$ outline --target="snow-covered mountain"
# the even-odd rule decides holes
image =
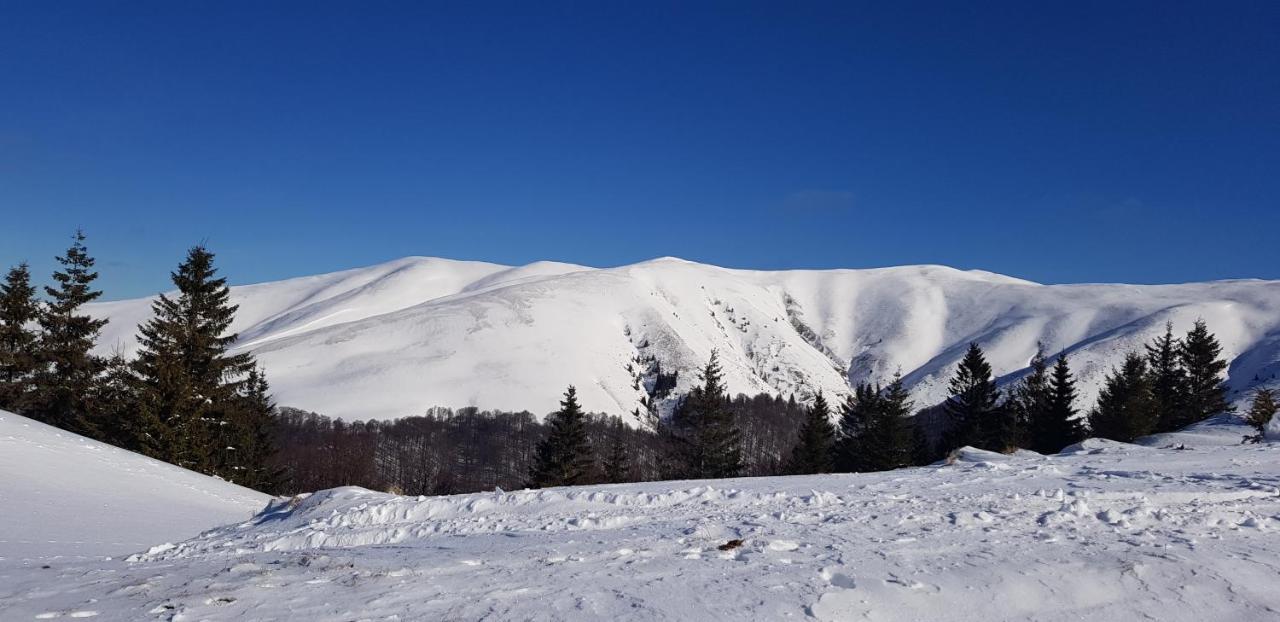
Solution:
[[[0,411],[0,561],[11,561],[16,565],[0,564],[0,586],[11,573],[32,573],[22,561],[82,559],[131,553],[162,540],[190,537],[219,524],[245,520],[267,504],[267,495],[79,436],[5,411]]]
[[[948,377],[970,340],[982,344],[997,374],[1009,381],[1021,375],[1040,342],[1052,353],[1069,351],[1086,401],[1091,403],[1105,373],[1128,351],[1153,338],[1169,320],[1183,333],[1196,318],[1204,318],[1223,344],[1233,389],[1238,392],[1260,382],[1272,382],[1280,364],[1280,281],[1239,280],[1173,285],[1044,285],[991,273],[925,265],[861,270],[758,271],[727,269],[668,257],[607,270],[545,261],[520,267],[413,257],[361,269],[233,288],[240,348],[251,351],[265,367],[279,403],[348,418],[393,418],[421,413],[430,406],[528,409],[540,415],[553,410],[565,386],[573,384],[589,410],[625,414],[640,407],[653,383],[655,362],[665,372],[679,370],[678,391],[688,388],[713,348],[719,352],[732,392],[809,395],[816,391],[840,395],[858,380],[884,381],[901,369],[919,407],[944,400]],[[96,304],[91,312],[110,319],[98,350],[134,352],[136,325],[150,316],[149,298]]]

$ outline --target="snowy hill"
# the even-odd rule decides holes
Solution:
[[[343,272],[233,288],[241,348],[252,351],[265,366],[279,403],[348,418],[393,418],[420,413],[431,406],[528,409],[540,415],[553,410],[564,387],[573,383],[588,410],[625,414],[639,406],[653,380],[651,363],[680,372],[679,390],[687,388],[713,348],[721,354],[730,388],[736,393],[843,394],[851,381],[884,381],[900,368],[920,407],[943,400],[948,378],[969,341],[981,342],[997,374],[1012,380],[1024,370],[1040,341],[1052,352],[1070,351],[1086,404],[1092,401],[1105,373],[1128,351],[1151,339],[1170,319],[1181,333],[1199,316],[1207,320],[1231,362],[1230,384],[1238,392],[1258,382],[1272,382],[1280,364],[1280,282],[1247,280],[1156,286],[1112,285],[1042,285],[990,273],[929,266],[852,270],[766,272],[727,269],[668,258],[608,269],[544,262],[519,267],[415,257]],[[136,325],[150,316],[149,299],[94,304],[93,313],[110,319],[99,350],[134,352]]]
[[[265,506],[269,496],[64,431],[0,410],[0,561],[72,559],[130,553],[160,540],[189,537],[218,524],[245,519]],[[8,568],[0,565],[0,576]]]
[[[1223,418],[1139,446],[1091,439],[1056,457],[1024,452],[1011,456],[966,449],[950,464],[881,473],[650,483],[429,497],[401,497],[355,488],[333,489],[275,504],[251,520],[235,522],[177,544],[159,545],[126,561],[60,564],[51,569],[0,577],[0,620],[87,616],[103,620],[648,620],[1081,620],[1274,620],[1280,613],[1280,537],[1280,444],[1239,445],[1246,428]],[[1185,445],[1189,450],[1161,449],[1166,444]]]

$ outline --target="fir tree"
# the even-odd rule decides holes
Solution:
[[[1032,358],[1030,365],[1031,372],[1021,380],[1010,390],[1005,406],[1018,431],[1017,446],[1027,446],[1036,451],[1044,453],[1043,448],[1050,443],[1044,439],[1050,434],[1050,406],[1051,400],[1050,381],[1047,364],[1042,346]]]
[[[878,393],[877,405],[873,408],[869,427],[865,432],[860,446],[861,460],[866,470],[875,471],[895,469],[912,464],[915,438],[911,414],[912,404],[900,374],[896,374],[890,384]]]
[[[1271,389],[1260,388],[1255,391],[1246,419],[1247,423],[1257,431],[1256,437],[1250,437],[1246,440],[1261,441],[1264,435],[1266,427],[1276,414],[1278,409],[1275,393]]]
[[[830,472],[832,465],[832,456],[835,431],[831,421],[830,407],[820,391],[810,407],[805,410],[805,418],[800,427],[798,441],[792,452],[786,467],[787,472],[793,474],[810,474]]]
[[[276,421],[276,407],[270,395],[270,389],[263,370],[254,366],[243,385],[227,426],[226,447],[228,451],[228,459],[222,470],[228,480],[243,486],[270,493],[274,492],[279,483],[280,473],[272,467],[272,459],[276,452],[274,433]]]
[[[37,368],[36,348],[38,335],[30,326],[38,317],[39,306],[35,298],[35,288],[31,285],[29,269],[25,262],[10,269],[3,284],[0,284],[0,408],[21,414],[25,412],[31,398],[33,375]]]
[[[863,472],[875,470],[875,466],[864,446],[883,406],[879,386],[874,387],[868,383],[859,383],[847,397],[842,405],[837,425],[834,465],[837,470],[843,472]]]
[[[1148,377],[1145,359],[1136,353],[1129,353],[1119,369],[1115,369],[1106,378],[1097,403],[1088,416],[1093,436],[1127,443],[1152,432],[1156,423],[1157,415]]]
[[[78,420],[78,427],[82,433],[107,443],[133,451],[143,451],[145,439],[139,437],[140,432],[137,419],[137,380],[133,373],[132,367],[122,354],[118,353],[104,361],[104,368],[94,385],[91,395],[92,411]]]
[[[100,296],[102,292],[91,287],[99,274],[93,270],[95,261],[88,253],[83,232],[78,230],[73,237],[73,243],[64,255],[56,258],[62,268],[52,274],[57,287],[44,287],[49,300],[40,311],[38,319],[41,331],[39,342],[39,367],[34,376],[34,398],[36,402],[30,413],[36,419],[67,429],[72,429],[89,413],[88,398],[102,362],[90,353],[106,320],[96,320],[82,312],[82,307]]]
[[[1187,377],[1182,367],[1180,353],[1182,343],[1173,337],[1173,322],[1167,322],[1165,333],[1146,346],[1148,374],[1153,398],[1158,415],[1158,419],[1155,430],[1161,432],[1172,431],[1182,427],[1187,405],[1186,400]]]
[[[1232,411],[1231,407],[1226,398],[1227,390],[1222,377],[1227,368],[1227,362],[1221,358],[1221,347],[1213,334],[1209,332],[1204,320],[1197,320],[1185,337],[1179,350],[1179,358],[1186,375],[1185,406],[1181,411],[1182,416],[1173,422],[1174,429],[1178,429],[1220,413]]]
[[[742,468],[740,432],[735,424],[733,412],[730,410],[717,354],[714,350],[701,373],[703,384],[694,388],[680,406],[674,416],[676,458],[681,466],[681,476],[689,478],[724,478],[737,476]]]
[[[994,451],[1006,451],[1015,446],[1016,428],[1006,410],[999,406],[1000,392],[992,377],[992,370],[979,346],[972,342],[965,356],[958,366],[956,374],[950,382],[950,396],[943,406],[952,427],[949,435],[951,448],[967,445]]]
[[[569,386],[560,409],[549,417],[547,422],[551,428],[550,434],[537,446],[535,463],[530,476],[529,488],[537,488],[573,485],[587,483],[595,462],[593,453],[586,434],[586,418],[577,400],[575,387]]]
[[[1059,354],[1051,373],[1048,386],[1049,400],[1047,409],[1042,417],[1035,420],[1032,425],[1032,449],[1043,454],[1057,453],[1067,446],[1081,441],[1086,436],[1081,421],[1077,418],[1075,381],[1070,370],[1067,355]]]
[[[238,307],[229,303],[229,289],[224,278],[215,277],[214,255],[201,245],[189,250],[186,260],[170,275],[178,290],[176,299],[163,294],[151,305],[155,316],[140,328],[139,337],[141,348],[134,365],[139,381],[139,421],[145,429],[139,431],[145,438],[154,439],[145,449],[161,459],[201,472],[229,477],[228,470],[233,460],[227,453],[225,441],[232,428],[231,419],[238,402],[242,384],[255,364],[249,355],[227,353],[237,335],[227,333]]]
[[[621,483],[631,481],[631,463],[630,452],[624,438],[625,432],[624,425],[620,420],[613,425],[609,449],[603,460],[602,467],[606,480],[610,483]]]

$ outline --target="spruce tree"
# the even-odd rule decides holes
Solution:
[[[1046,454],[1057,453],[1067,446],[1081,441],[1086,436],[1081,421],[1077,418],[1075,382],[1069,367],[1068,359],[1065,353],[1058,356],[1049,379],[1049,403],[1044,415],[1033,422],[1032,435],[1033,443],[1032,447],[1035,451]]]
[[[229,456],[222,469],[226,479],[240,485],[264,492],[273,493],[279,484],[280,474],[271,464],[276,451],[275,442],[276,407],[270,395],[270,388],[262,369],[254,366],[241,388],[239,398],[231,410],[232,414],[228,422],[225,447]]]
[[[1158,419],[1155,430],[1159,432],[1173,431],[1182,426],[1187,406],[1186,399],[1187,377],[1182,367],[1180,353],[1182,343],[1173,337],[1173,322],[1167,322],[1165,333],[1146,346],[1148,374]]]
[[[791,474],[809,474],[831,472],[835,431],[831,421],[829,405],[820,391],[810,407],[805,410],[805,417],[799,429],[798,440],[791,454],[786,467],[787,472]]]
[[[713,349],[707,365],[701,370],[702,385],[693,388],[673,417],[675,436],[676,459],[680,465],[681,476],[688,478],[717,478],[736,477],[741,472],[742,464],[740,432],[736,425],[723,382],[722,373],[716,353]]]
[[[877,471],[894,469],[912,465],[915,439],[912,419],[912,404],[900,374],[896,374],[890,384],[878,393],[877,407],[872,410],[871,426],[864,433],[864,440],[861,444],[862,461],[867,470]]]
[[[40,328],[38,369],[34,376],[34,398],[37,404],[29,411],[33,418],[66,429],[73,429],[89,412],[88,399],[101,364],[100,359],[91,353],[99,333],[108,321],[95,319],[83,313],[82,306],[100,297],[101,291],[92,288],[99,274],[93,270],[95,261],[88,253],[83,232],[77,230],[70,248],[57,260],[62,267],[52,275],[57,287],[44,287],[48,300],[39,313],[38,321]]]
[[[1206,323],[1198,319],[1183,340],[1179,353],[1181,363],[1186,375],[1185,408],[1181,410],[1182,415],[1174,423],[1174,430],[1233,409],[1226,399],[1227,390],[1222,377],[1227,368],[1227,362],[1221,358],[1221,347],[1214,335],[1208,331]]]
[[[154,316],[139,329],[140,352],[133,365],[139,380],[138,420],[143,427],[142,435],[153,440],[145,450],[166,461],[201,472],[227,477],[232,460],[225,444],[242,385],[255,364],[248,354],[231,354],[227,352],[237,336],[228,332],[238,306],[231,304],[226,279],[217,277],[213,263],[214,255],[201,245],[189,250],[186,260],[170,275],[179,292],[173,299],[163,293],[152,305]]]
[[[1006,410],[1000,407],[1000,393],[992,376],[992,370],[979,346],[972,342],[950,383],[950,396],[943,406],[952,426],[949,436],[951,449],[967,445],[993,451],[1007,451],[1015,445],[1016,428]]]
[[[1044,441],[1049,434],[1051,397],[1049,372],[1043,349],[1039,347],[1030,364],[1031,373],[1024,377],[1010,390],[1005,406],[1018,431],[1017,445],[1029,447],[1036,451],[1044,453],[1043,448],[1050,443]]]
[[[586,417],[577,400],[575,387],[569,386],[560,405],[560,409],[548,417],[547,422],[551,429],[549,435],[537,445],[535,462],[530,475],[529,488],[539,488],[585,484],[590,476],[595,460],[586,432]]]
[[[880,387],[865,383],[859,383],[847,397],[841,408],[841,413],[837,423],[834,464],[836,470],[842,472],[864,472],[876,470],[875,465],[866,446],[880,412],[883,408]]]
[[[91,411],[79,420],[77,426],[81,433],[110,444],[133,451],[143,451],[144,439],[139,438],[136,391],[137,381],[129,361],[118,353],[104,361],[104,367],[93,387],[91,394]]]
[[[31,398],[33,375],[37,368],[36,348],[38,335],[30,326],[38,317],[39,306],[35,298],[35,288],[31,285],[29,269],[25,262],[10,269],[0,287],[0,409],[22,414],[26,411]]]
[[[1106,378],[1097,403],[1088,417],[1093,436],[1123,442],[1130,442],[1153,431],[1156,424],[1157,415],[1149,381],[1145,358],[1132,352],[1127,355],[1119,369],[1114,369]]]
[[[1256,437],[1251,437],[1247,440],[1261,441],[1264,435],[1266,427],[1276,414],[1278,409],[1275,392],[1269,389],[1260,388],[1255,391],[1246,419],[1247,423],[1257,431]]]

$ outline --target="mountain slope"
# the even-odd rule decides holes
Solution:
[[[244,520],[266,505],[267,495],[119,449],[0,410],[0,560],[75,558],[127,554],[167,539],[185,538],[222,523]]]
[[[949,375],[970,340],[982,343],[997,374],[1010,381],[1024,371],[1039,341],[1051,352],[1071,352],[1085,400],[1092,400],[1105,373],[1130,349],[1141,346],[1172,320],[1180,332],[1201,316],[1224,344],[1234,390],[1271,382],[1280,364],[1280,282],[1247,280],[1173,285],[1041,285],[996,274],[934,266],[910,266],[885,269],[769,272],[727,269],[668,258],[608,269],[542,262],[519,267],[428,258],[407,258],[368,268],[233,288],[241,347],[253,352],[265,366],[280,403],[349,418],[392,418],[420,413],[432,405],[531,410],[540,415],[553,410],[564,387],[574,383],[587,409],[626,415],[642,405],[656,362],[663,371],[679,370],[680,391],[697,381],[693,372],[715,350],[719,351],[732,391],[809,395],[819,390],[839,397],[853,381],[882,382],[901,369],[919,407],[943,400]],[[137,323],[149,316],[149,299],[94,304],[93,313],[111,319],[99,350],[133,352]]]

